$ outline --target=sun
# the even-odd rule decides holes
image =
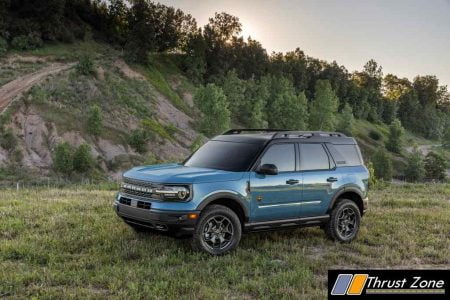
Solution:
[[[250,22],[246,22],[241,20],[242,26],[241,36],[243,36],[245,40],[246,39],[250,37],[253,39],[255,39],[257,35],[257,30]]]

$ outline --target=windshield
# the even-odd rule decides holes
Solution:
[[[184,166],[194,167],[215,169],[238,172],[247,170],[254,159],[259,152],[262,146],[258,144],[242,143],[222,141],[209,141],[199,149],[185,162]]]

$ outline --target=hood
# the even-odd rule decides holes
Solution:
[[[207,182],[230,181],[242,179],[243,172],[235,172],[212,169],[191,167],[187,167],[180,164],[161,164],[157,165],[136,167],[124,173],[123,176],[132,179],[160,183],[202,183]]]

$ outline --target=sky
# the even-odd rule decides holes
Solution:
[[[298,47],[310,56],[344,65],[349,71],[360,70],[367,61],[373,58],[383,67],[384,74],[392,73],[400,77],[406,77],[411,80],[417,75],[437,75],[441,84],[450,86],[450,0],[337,0],[333,1],[317,0],[169,0],[159,0],[158,2],[181,9],[195,17],[199,25],[203,26],[215,12],[226,12],[239,17],[243,27],[243,35],[251,37],[261,42],[268,51],[284,52],[292,50]]]

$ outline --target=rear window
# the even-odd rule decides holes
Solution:
[[[362,165],[362,162],[359,150],[356,145],[343,145],[331,144],[327,144],[327,148],[328,148],[331,154],[334,159],[337,166],[357,166]]]
[[[330,169],[330,165],[328,156],[323,147],[322,144],[300,144],[300,160],[301,170],[325,170]]]

